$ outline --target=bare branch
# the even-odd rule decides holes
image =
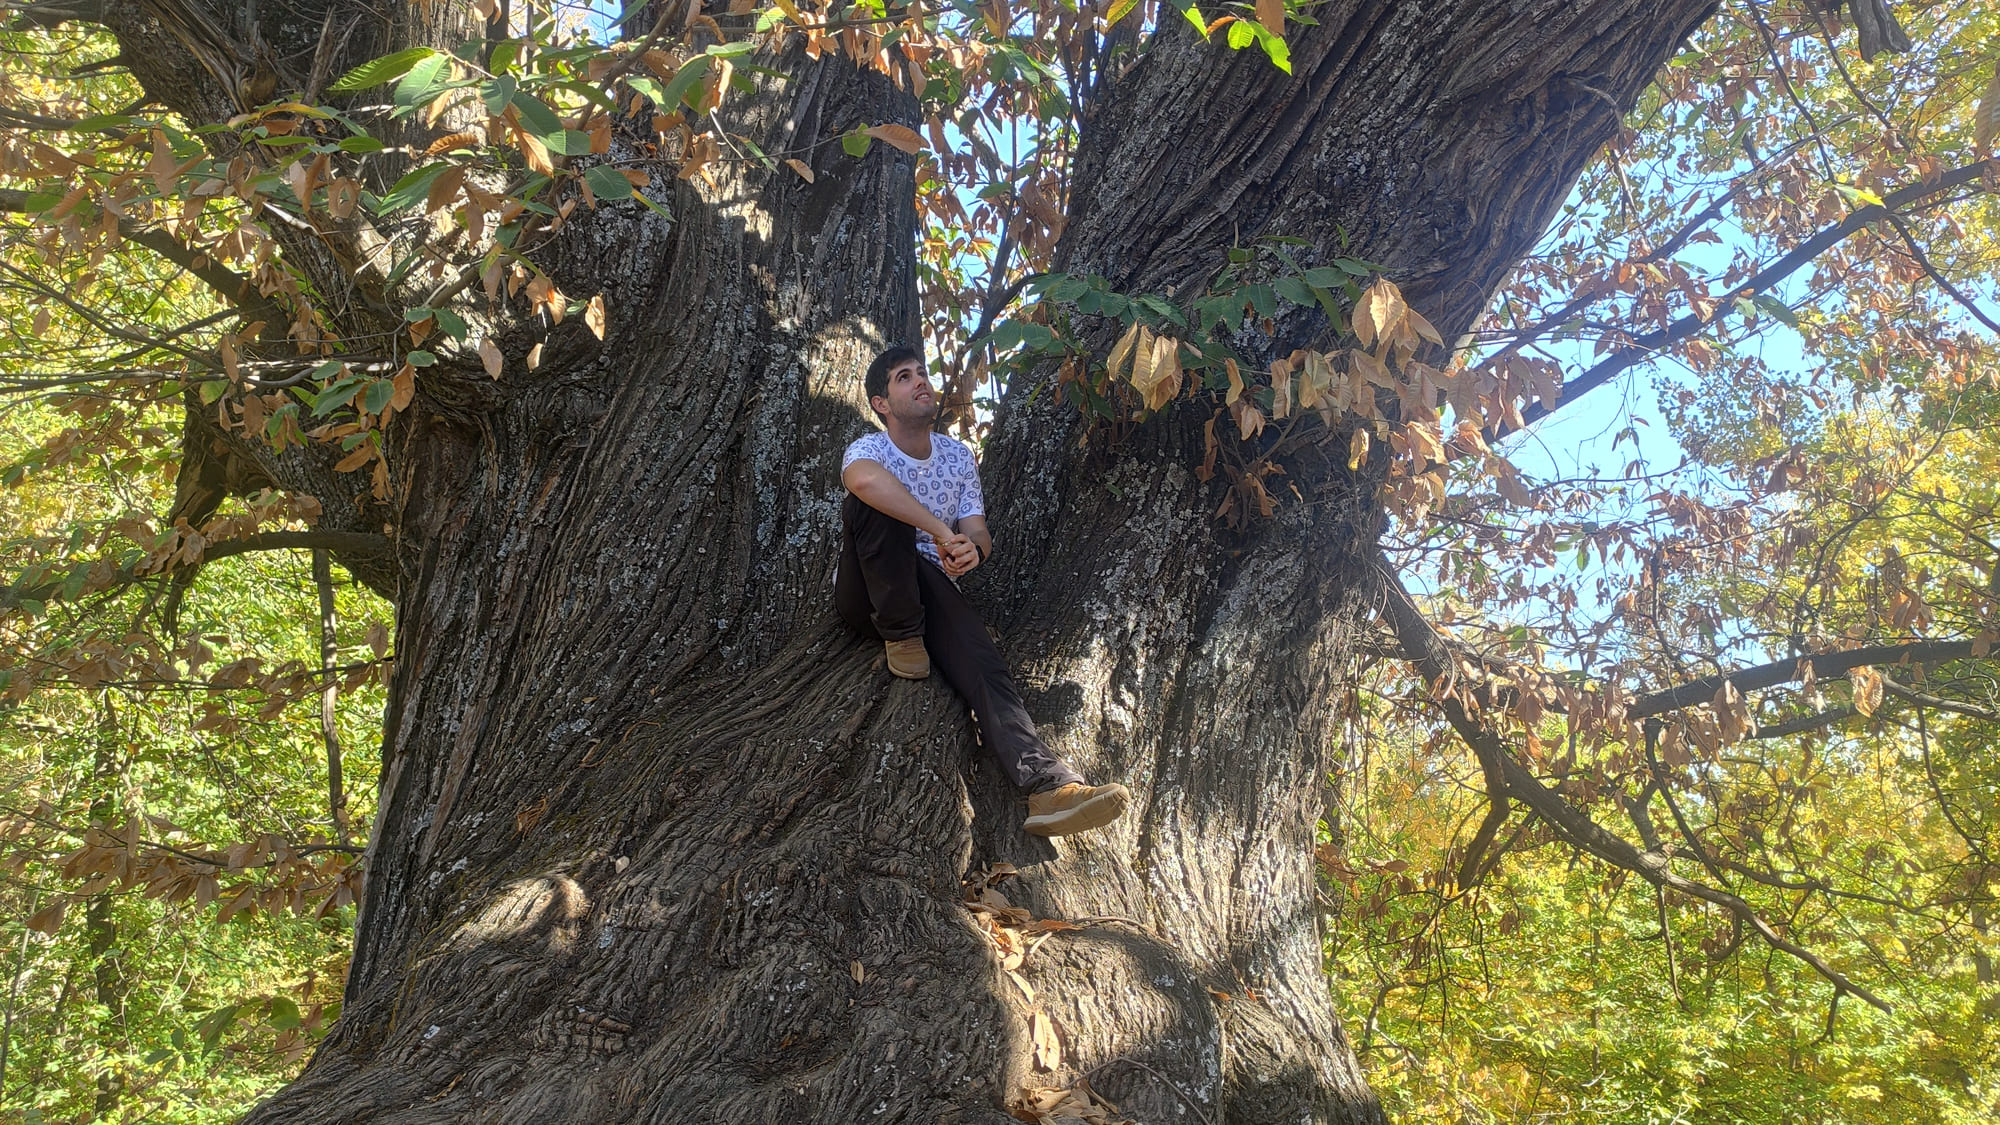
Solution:
[[[282,311],[247,278],[219,264],[215,259],[184,245],[163,230],[143,226],[132,219],[120,218],[116,227],[121,238],[156,253],[196,277],[225,299],[238,305],[246,319],[260,319],[274,326],[284,323]],[[0,211],[25,214],[36,213],[27,205],[31,194],[16,189],[0,189]]]
[[[1376,565],[1385,594],[1385,609],[1410,661],[1427,682],[1441,689],[1434,694],[1452,726],[1483,761],[1490,757],[1502,763],[1508,796],[1523,802],[1572,845],[1613,866],[1636,873],[1654,886],[1716,904],[1757,932],[1767,944],[1802,961],[1834,985],[1838,993],[1852,993],[1887,1013],[1893,1010],[1887,1003],[1857,984],[1809,950],[1785,938],[1747,902],[1734,894],[1674,873],[1670,856],[1659,850],[1643,850],[1605,829],[1544,783],[1516,759],[1506,741],[1468,711],[1459,692],[1451,688],[1458,662],[1450,646],[1421,613],[1386,559],[1377,554]]]
[[[1981,655],[1979,642],[1963,640],[1868,646],[1850,650],[1797,657],[1695,680],[1638,698],[1627,710],[1627,717],[1636,720],[1711,701],[1725,683],[1733,684],[1740,692],[1764,688],[1798,679],[1809,663],[1817,676],[1840,676],[1855,668],[1912,663],[1928,664],[1973,658]]]
[[[1871,204],[1857,209],[1840,222],[1827,227],[1738,286],[1734,286],[1720,298],[1766,292],[1829,249],[1869,225],[1892,218],[1895,212],[1986,176],[2000,168],[2000,159],[1990,158],[1952,170],[1935,179],[1909,185],[1883,198],[1882,205]],[[1537,403],[1522,411],[1523,429],[1570,404],[1630,368],[1655,356],[1662,348],[1696,334],[1716,321],[1692,312],[1660,329],[1636,337],[1563,387],[1562,399],[1552,408]],[[1520,431],[1496,425],[1487,440],[1494,441]]]
[[[141,573],[137,563],[120,569],[108,588],[114,588],[173,573],[188,566],[198,566],[221,559],[251,552],[299,548],[323,549],[362,555],[380,555],[390,550],[391,544],[387,537],[370,533],[323,531],[280,531],[259,533],[246,537],[207,544],[198,562],[169,568],[160,571]],[[14,609],[24,601],[46,602],[60,597],[65,581],[54,581],[0,591],[0,610]]]

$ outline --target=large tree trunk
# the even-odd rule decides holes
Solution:
[[[1374,480],[1308,448],[1285,464],[1298,495],[1239,535],[1212,520],[1220,494],[1196,479],[1202,417],[1192,408],[1143,426],[1114,448],[1028,378],[1012,386],[985,460],[998,556],[972,578],[1050,741],[1093,778],[1127,782],[1137,804],[1111,829],[1050,844],[1021,833],[1022,801],[974,745],[964,708],[940,682],[896,682],[830,615],[841,447],[864,430],[858,372],[880,344],[916,338],[911,160],[882,145],[857,162],[832,138],[855,125],[912,120],[914,108],[879,77],[795,55],[772,61],[797,77],[731,123],[772,150],[812,144],[813,183],[744,165],[673,191],[673,224],[629,203],[578,215],[552,266],[564,292],[607,295],[611,330],[601,345],[572,322],[553,329],[540,370],[521,367],[522,327],[500,383],[434,368],[393,457],[403,572],[381,798],[345,1011],[304,1075],[252,1115],[268,1121],[1000,1122],[1017,1086],[1089,1079],[1136,1121],[1321,1122],[1381,1120],[1330,1001],[1310,854],[1341,726],[1342,672],[1369,610],[1365,563],[1380,527]],[[1198,292],[1232,243],[1279,232],[1380,262],[1448,337],[1466,329],[1658,64],[1710,9],[1712,1],[1334,2],[1291,35],[1296,78],[1173,28],[1091,105],[1061,259],[1134,290]],[[1061,1071],[1033,1073],[1025,1001],[960,903],[962,879],[1001,861],[1021,870],[1007,892],[1036,916],[1089,923],[1048,937],[1022,970],[1063,1038]],[[1281,325],[1282,347],[1324,341],[1325,321],[1302,315]],[[166,50],[137,18],[120,27],[128,57]]]

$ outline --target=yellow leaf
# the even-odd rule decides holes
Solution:
[[[1365,462],[1369,452],[1372,439],[1368,426],[1356,426],[1350,440],[1350,447],[1348,465],[1349,471],[1356,471]]]
[[[1442,340],[1440,335],[1427,319],[1413,309],[1408,309],[1405,314],[1411,327],[1416,331],[1419,336],[1433,345],[1442,346]]]
[[[595,295],[587,304],[583,315],[586,326],[600,341],[605,338],[606,324],[606,309],[603,294]]]
[[[1061,1045],[1052,1019],[1044,1012],[1036,1010],[1031,1017],[1031,1030],[1035,1065],[1041,1070],[1054,1070],[1061,1065]]]
[[[2000,60],[1996,60],[1994,73],[1983,93],[1974,115],[1975,129],[1975,147],[1979,150],[1989,150],[2000,133]]]
[[[477,351],[486,372],[491,379],[499,379],[503,370],[503,356],[499,347],[488,337],[480,342]]]
[[[1137,7],[1137,0],[1115,0],[1105,17],[1107,29],[1115,26]]]
[[[1127,359],[1133,352],[1142,330],[1136,320],[1113,347],[1107,361],[1107,376],[1114,380],[1118,378]]]
[[[885,142],[905,153],[913,154],[922,150],[925,146],[921,135],[911,128],[898,124],[891,123],[871,126],[863,130],[865,134]]]
[[[1258,21],[1263,27],[1274,35],[1282,35],[1284,30],[1285,5],[1283,0],[1256,0],[1255,9]]]
[[[1385,278],[1378,279],[1364,291],[1352,317],[1355,334],[1363,346],[1371,346],[1377,339],[1391,334],[1404,318],[1407,308],[1397,287]]]
[[[1239,430],[1239,436],[1247,441],[1261,433],[1266,424],[1266,417],[1247,396],[1231,405],[1230,410]]]
[[[813,171],[809,165],[796,158],[788,158],[785,163],[808,183],[813,183],[815,179]]]
[[[1179,341],[1166,335],[1152,337],[1148,349],[1145,337],[1150,334],[1143,332],[1138,350],[1142,353],[1135,359],[1131,382],[1140,393],[1147,409],[1156,412],[1178,395],[1182,385],[1182,371],[1178,357]]]

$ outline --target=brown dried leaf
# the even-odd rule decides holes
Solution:
[[[850,965],[850,974],[853,980],[857,985],[863,983],[865,979],[865,968],[860,960],[853,960]]]
[[[425,149],[424,156],[432,156],[458,148],[472,148],[477,146],[481,138],[477,132],[462,131],[447,134],[436,139]]]
[[[1883,676],[1873,667],[1864,666],[1852,669],[1848,674],[1851,688],[1852,704],[1856,712],[1865,717],[1872,717],[1881,704],[1883,696]]]
[[[2000,60],[1996,60],[1994,73],[1980,99],[1974,115],[1976,149],[1983,151],[1989,150],[2000,133]]]
[[[27,929],[47,935],[53,935],[62,923],[68,903],[67,899],[60,899],[51,905],[43,908],[29,917],[26,922]]]
[[[813,170],[803,161],[796,158],[788,158],[784,163],[794,171],[809,184],[815,181]]]
[[[502,375],[504,359],[501,351],[489,337],[480,341],[477,351],[486,372],[491,379],[497,379]]]
[[[1282,36],[1284,29],[1285,8],[1284,0],[1256,0],[1255,9],[1258,22],[1267,30],[1273,34]]]
[[[585,307],[584,318],[586,326],[600,341],[605,338],[606,326],[606,309],[604,297],[601,293],[592,297]]]
[[[866,135],[881,140],[905,153],[912,154],[919,152],[925,147],[922,136],[913,129],[899,124],[890,123],[867,127],[863,131]]]

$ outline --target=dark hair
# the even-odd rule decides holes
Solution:
[[[864,392],[872,407],[872,399],[876,397],[887,397],[889,375],[894,369],[903,363],[913,359],[922,362],[923,355],[920,349],[908,345],[898,344],[891,346],[876,356],[867,368],[864,379]]]

